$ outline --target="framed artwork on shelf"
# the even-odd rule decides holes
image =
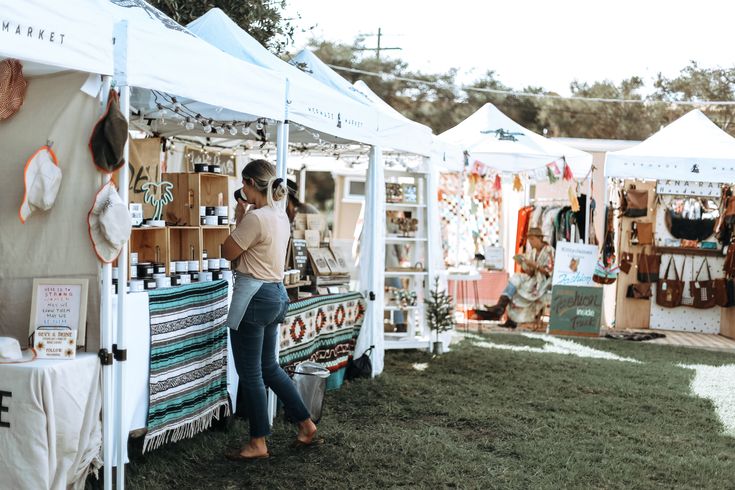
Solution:
[[[403,203],[403,186],[398,183],[385,183],[386,190],[386,202],[391,203]]]
[[[415,184],[402,184],[402,202],[407,203],[413,204],[417,204],[418,200],[417,187]]]

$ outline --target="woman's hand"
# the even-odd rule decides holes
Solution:
[[[248,202],[238,198],[237,203],[235,210],[235,221],[238,225],[247,212],[250,205]]]

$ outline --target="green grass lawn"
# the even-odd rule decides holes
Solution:
[[[385,371],[379,378],[354,382],[327,394],[320,432],[327,440],[327,445],[306,451],[287,448],[295,429],[277,419],[269,444],[274,459],[243,464],[226,461],[221,454],[228,445],[236,445],[246,435],[247,425],[237,420],[225,430],[211,430],[190,440],[166,446],[143,456],[134,456],[127,470],[130,489],[199,488],[490,488],[735,488],[735,438],[725,436],[711,402],[690,395],[689,385],[694,373],[675,364],[735,364],[734,354],[600,339],[572,339],[584,345],[642,361],[635,363],[480,348],[469,339],[453,347],[452,352],[436,358],[421,352],[387,352]],[[485,335],[491,342],[540,347],[544,342],[512,334]],[[428,363],[427,370],[416,370],[413,363]]]

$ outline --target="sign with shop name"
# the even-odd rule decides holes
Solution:
[[[557,242],[556,248],[552,281],[552,285],[583,286],[590,286],[594,284],[592,279],[597,258],[598,252],[597,246],[577,243],[563,242]]]
[[[658,180],[656,187],[656,192],[660,195],[672,195],[693,196],[719,198],[721,195],[721,189],[719,184],[710,182],[693,182],[681,180]]]
[[[551,312],[549,326],[549,333],[564,335],[598,336],[600,331],[601,316],[603,301],[603,288],[596,287],[560,286],[552,287]]]
[[[74,342],[79,344],[85,336],[88,283],[88,279],[46,278],[35,278],[33,282],[31,315],[29,329],[29,335],[35,334],[38,327],[51,327],[67,329],[78,332]]]
[[[61,327],[50,327],[40,326],[35,330],[34,341],[34,346],[38,358],[65,359],[74,359],[76,354],[76,339],[77,331],[69,328]]]

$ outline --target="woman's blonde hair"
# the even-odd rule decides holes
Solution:
[[[275,202],[281,201],[285,199],[288,193],[286,182],[281,178],[277,178],[275,165],[263,159],[257,159],[250,162],[242,169],[242,178],[251,180],[256,189],[266,195],[268,205],[275,206]]]

